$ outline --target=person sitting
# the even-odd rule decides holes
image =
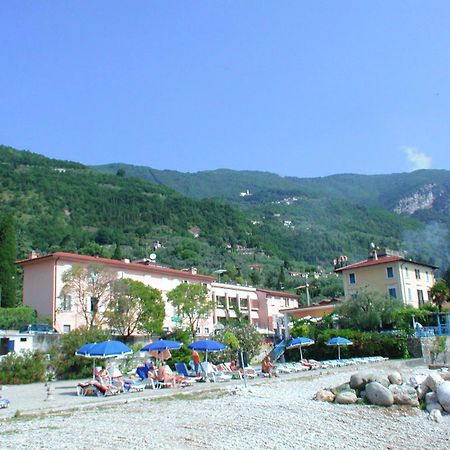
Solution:
[[[261,366],[262,373],[270,377],[274,376],[278,376],[274,365],[271,361],[269,356],[266,356],[263,360]]]
[[[175,387],[176,385],[175,376],[169,372],[165,362],[163,361],[160,366],[157,372],[157,381],[164,384],[165,385],[171,385],[171,387]]]
[[[238,370],[237,362],[234,358],[232,361],[231,359],[230,365],[231,366],[229,366],[232,371],[234,371]]]

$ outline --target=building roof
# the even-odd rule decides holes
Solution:
[[[17,265],[26,266],[34,264],[38,264],[43,261],[63,259],[75,263],[90,263],[88,262],[103,264],[117,269],[130,270],[137,270],[149,273],[176,277],[178,278],[194,280],[202,282],[211,282],[215,280],[215,277],[199,274],[195,274],[189,271],[180,270],[154,265],[149,265],[121,260],[117,260],[62,252],[57,252],[49,254],[17,261]]]
[[[376,259],[369,259],[355,263],[335,269],[335,272],[341,272],[345,270],[352,270],[372,266],[385,264],[395,262],[402,261],[412,263],[418,265],[429,267],[435,270],[437,267],[432,265],[418,262],[411,260],[406,259],[402,257],[396,256],[381,256]]]
[[[269,295],[278,297],[287,298],[291,298],[298,299],[301,297],[298,295],[281,291],[276,291],[272,290],[262,289],[256,288],[257,292],[262,292]]]

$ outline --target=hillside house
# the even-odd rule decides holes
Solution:
[[[121,261],[68,253],[59,252],[42,256],[32,253],[29,258],[18,262],[23,268],[23,304],[34,308],[40,317],[51,317],[53,326],[60,332],[65,333],[84,325],[86,320],[80,309],[75,293],[64,292],[63,288],[64,284],[63,279],[64,273],[76,265],[86,267],[95,263],[108,270],[113,278],[129,278],[143,283],[161,291],[166,304],[166,315],[163,326],[166,331],[172,331],[178,324],[177,315],[173,307],[167,300],[167,293],[182,283],[200,283],[205,285],[216,304],[215,310],[199,324],[198,334],[206,336],[214,331],[218,323],[224,323],[228,320],[236,318],[236,310],[242,313],[243,317],[249,320],[261,333],[270,334],[274,331],[273,318],[279,314],[279,309],[298,306],[298,296],[281,292],[261,290],[255,288],[215,282],[215,277],[199,274],[196,269],[180,270],[159,266],[145,259],[133,262],[126,260]],[[90,298],[90,303],[98,302],[98,299]]]
[[[407,259],[400,253],[385,249],[378,250],[374,249],[366,260],[336,268],[335,272],[342,274],[343,278],[345,298],[351,298],[359,289],[367,287],[401,300],[403,304],[418,307],[431,300],[429,292],[435,281],[434,271],[437,267]]]

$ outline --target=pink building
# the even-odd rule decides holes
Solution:
[[[17,261],[23,268],[23,304],[34,308],[40,317],[51,317],[53,325],[59,332],[68,332],[85,324],[85,318],[78,308],[75,293],[64,292],[63,274],[75,266],[87,266],[94,263],[109,271],[114,278],[126,278],[136,280],[161,291],[166,304],[166,315],[163,327],[170,332],[176,325],[176,312],[170,302],[167,301],[167,293],[182,283],[201,283],[206,285],[217,306],[212,314],[199,323],[198,334],[206,336],[213,332],[219,323],[235,318],[237,310],[264,334],[273,334],[277,322],[282,316],[279,309],[298,307],[298,295],[215,282],[214,277],[198,274],[196,270],[177,270],[156,265],[147,260],[135,262],[126,260],[120,261],[68,253],[59,252],[42,256],[32,254],[29,259]]]

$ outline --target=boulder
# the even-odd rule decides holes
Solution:
[[[425,398],[425,397],[430,391],[429,387],[423,381],[423,383],[417,386],[416,389],[417,394],[420,401],[421,400]]]
[[[392,406],[394,402],[394,397],[390,390],[378,382],[374,381],[367,384],[365,388],[366,392],[366,399],[371,403],[380,406]]]
[[[430,412],[429,417],[430,420],[434,420],[435,422],[439,423],[442,421],[442,417],[441,412],[437,409],[435,409]]]
[[[370,382],[374,381],[378,381],[378,375],[374,374],[373,372],[365,371],[366,372],[361,372],[353,374],[350,379],[350,388],[359,390],[364,388],[365,385]]]
[[[428,388],[435,393],[439,385],[443,383],[444,381],[441,376],[437,373],[432,373],[427,376],[427,377],[424,382],[424,384],[428,386]]]
[[[388,374],[388,379],[390,383],[390,384],[397,385],[401,385],[403,381],[402,376],[398,371],[394,371]]]
[[[440,375],[444,381],[446,380],[450,380],[450,371],[444,371],[446,372],[442,371],[444,372],[439,372]]]
[[[436,392],[438,401],[446,412],[450,412],[450,381],[443,381],[438,387]]]
[[[426,378],[426,375],[420,374],[412,376],[408,381],[408,385],[409,384],[414,387],[416,387],[424,382]]]
[[[346,390],[348,391],[342,391],[337,394],[335,399],[335,403],[344,404],[353,404],[357,402],[357,397],[355,392],[350,390]]]
[[[318,390],[313,398],[313,399],[319,401],[333,402],[335,398],[335,394],[329,390],[323,389]]]
[[[384,374],[378,374],[375,378],[370,380],[372,382],[376,382],[387,388],[388,388],[391,383],[389,381],[388,377]]]
[[[413,387],[406,384],[402,385],[395,384],[391,384],[389,389],[393,396],[394,403],[400,405],[419,406],[419,402],[418,397],[416,391]]]
[[[439,410],[441,413],[443,410],[443,409],[441,405],[437,402],[433,403],[430,403],[426,405],[426,410],[431,413],[434,410]]]
[[[425,402],[427,405],[431,403],[435,403],[438,402],[437,395],[435,392],[428,392],[425,396]]]
[[[336,395],[341,392],[352,390],[349,383],[345,383],[340,385],[329,389],[332,392]]]

